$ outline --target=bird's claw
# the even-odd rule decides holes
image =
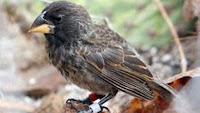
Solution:
[[[87,110],[80,110],[76,113],[100,113],[105,109],[110,113],[110,111],[107,107],[99,105],[100,104],[93,104],[88,107],[91,109]]]
[[[77,103],[88,104],[89,105],[93,104],[93,102],[87,98],[87,99],[82,100],[70,99],[67,100],[66,103]]]
[[[104,107],[106,106],[101,106],[102,112],[104,108],[106,110],[107,110],[108,113],[111,113],[109,109],[110,108]]]
[[[72,98],[70,99],[69,99],[65,102],[68,103],[81,103],[85,104],[83,101],[79,100],[77,100]]]
[[[79,110],[77,109],[76,105],[73,104],[80,103],[84,104],[84,102],[80,100],[78,100],[71,98],[72,99],[68,99],[66,102],[66,104],[70,105],[72,109],[73,108],[76,112],[77,110],[77,113],[78,113]]]
[[[94,112],[90,109],[88,110],[78,110],[77,113],[92,113]]]

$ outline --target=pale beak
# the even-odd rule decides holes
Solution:
[[[27,32],[37,32],[47,34],[53,34],[54,32],[54,30],[55,26],[49,22],[47,21],[43,18],[43,14],[42,14],[38,16],[35,20],[30,28],[31,29]]]

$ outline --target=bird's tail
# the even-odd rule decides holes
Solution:
[[[154,91],[156,92],[162,97],[166,100],[170,101],[174,98],[176,97],[177,93],[172,87],[158,80],[155,80],[151,82],[148,82],[149,87]]]

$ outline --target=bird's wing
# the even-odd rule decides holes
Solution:
[[[107,44],[102,45],[102,43],[100,40],[96,39],[95,43],[90,40],[89,41],[95,45],[91,46],[83,46],[81,47],[79,52],[88,63],[87,70],[88,70],[101,78],[118,89],[128,94],[145,99],[147,99],[151,100],[153,97],[152,91],[149,87],[146,82],[151,80],[153,79],[151,74],[144,63],[138,58],[134,52],[121,46],[120,44],[114,44],[114,43],[109,45]]]

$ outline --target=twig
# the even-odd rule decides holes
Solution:
[[[197,34],[198,32],[196,45],[195,52],[196,52],[195,57],[195,62],[192,66],[192,67],[196,67],[200,66],[200,58],[199,60],[200,56],[200,44],[199,46],[200,42],[200,20],[198,20],[197,25]],[[199,16],[199,18],[200,18],[200,17]]]
[[[185,36],[187,37],[182,37],[181,36],[180,41],[191,40],[195,40],[193,39],[198,40],[197,38],[199,37],[196,36]]]
[[[187,70],[187,61],[185,57],[185,54],[184,54],[182,46],[179,39],[178,34],[168,15],[160,0],[154,0],[159,9],[160,12],[165,21],[166,21],[169,28],[171,32],[173,39],[174,40],[176,45],[177,45],[178,50],[181,62],[181,71],[184,72]]]
[[[191,70],[190,70],[184,73],[179,74],[175,75],[174,76],[169,78],[165,80],[164,79],[164,83],[171,83],[179,79],[186,77],[192,77],[190,78],[200,76],[200,68],[196,68]]]

